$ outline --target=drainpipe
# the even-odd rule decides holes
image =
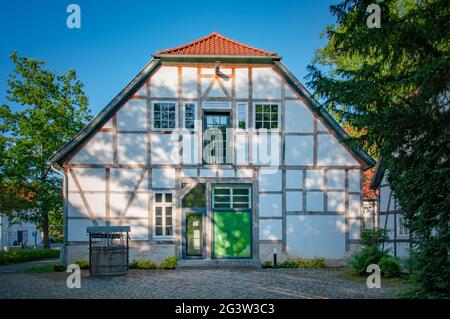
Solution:
[[[56,163],[52,163],[48,162],[48,164],[52,170],[63,177],[63,245],[60,257],[60,262],[65,265],[67,264],[66,255],[67,235],[68,231],[67,224],[68,200],[68,177],[64,170],[61,166]]]

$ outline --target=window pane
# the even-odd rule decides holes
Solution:
[[[156,120],[154,123],[154,127],[157,128],[161,128],[162,127],[161,122],[162,121]]]
[[[156,216],[162,216],[162,207],[158,206],[159,207],[155,207],[155,212]]]
[[[162,203],[162,195],[161,193],[157,193],[156,195],[155,193],[155,201],[158,203]]]
[[[249,208],[249,204],[247,203],[234,203],[233,206],[233,208]]]
[[[230,204],[221,204],[215,203],[214,208],[231,208]]]
[[[154,105],[154,109],[156,113],[157,110],[159,113],[160,109],[160,104],[158,103]]]
[[[258,129],[262,128],[262,122],[256,122],[256,126],[255,124],[256,129]]]
[[[264,105],[263,108],[264,112],[265,112],[269,113],[270,111],[270,105]]]
[[[277,113],[278,111],[278,105],[271,105],[271,112],[273,112]]]
[[[255,106],[255,109],[256,113],[261,112],[262,112],[262,105],[258,104]]]
[[[155,229],[156,236],[162,236],[163,234],[162,227],[158,227],[158,225]]]
[[[230,188],[215,188],[214,190],[214,194],[220,194],[224,195],[226,194],[230,194]]]
[[[261,121],[262,119],[262,113],[256,113],[256,121]]]
[[[171,216],[172,214],[172,207],[166,207],[165,210],[166,216]]]
[[[165,202],[167,203],[171,203],[172,201],[172,194],[170,193],[166,193],[165,196]]]
[[[160,226],[162,226],[162,217],[158,217],[158,215],[155,219],[155,223],[157,227]]]
[[[166,234],[164,235],[168,236],[172,236],[172,227],[166,227]]]
[[[247,188],[234,188],[233,190],[233,194],[236,195],[248,195],[249,193],[249,189]]]

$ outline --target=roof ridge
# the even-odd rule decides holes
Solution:
[[[274,52],[273,52],[265,50],[258,48],[242,43],[238,41],[225,36],[219,33],[215,32],[214,32],[217,36],[222,38],[228,41],[232,42],[236,44],[241,45],[254,50],[264,53],[268,53],[272,55],[278,55]]]

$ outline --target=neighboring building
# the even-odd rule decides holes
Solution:
[[[382,166],[382,159],[377,165],[371,184],[372,189],[377,189],[379,193],[378,202],[378,218],[379,228],[386,229],[388,230],[389,241],[384,246],[384,248],[390,248],[393,255],[400,257],[408,257],[411,247],[411,242],[408,229],[405,224],[404,218],[401,213],[401,208],[396,197],[394,192],[391,188],[387,179],[387,175]]]
[[[349,137],[330,115],[316,102],[302,85],[281,62],[278,54],[245,45],[213,32],[206,37],[176,48],[160,51],[98,116],[70,142],[50,159],[65,175],[65,260],[69,262],[88,255],[86,227],[94,225],[131,225],[130,259],[149,258],[159,262],[167,256],[176,255],[183,259],[219,260],[241,258],[257,261],[270,259],[276,248],[279,258],[324,256],[328,259],[340,259],[358,247],[360,232],[364,225],[362,210],[362,171],[376,163],[362,150],[352,149],[343,142]]]
[[[2,250],[6,248],[17,247],[34,247],[40,245],[42,242],[42,238],[41,233],[34,224],[26,222],[11,223],[9,219],[6,216],[0,215],[0,249]]]

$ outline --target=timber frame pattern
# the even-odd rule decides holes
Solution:
[[[80,195],[90,220],[97,226],[97,220],[86,196],[90,194],[105,193],[106,225],[121,223],[125,220],[133,220],[133,217],[126,217],[127,211],[138,194],[149,194],[148,207],[148,239],[141,242],[175,244],[177,256],[181,256],[182,238],[181,221],[182,215],[181,198],[198,183],[206,184],[207,204],[207,217],[211,218],[211,189],[215,183],[239,183],[252,184],[253,230],[253,239],[259,239],[259,222],[265,219],[280,220],[282,224],[282,238],[277,240],[257,240],[259,244],[280,244],[284,253],[287,247],[287,216],[296,215],[345,215],[345,235],[346,251],[350,250],[350,245],[359,243],[359,239],[351,239],[349,233],[349,223],[353,220],[359,220],[360,228],[364,228],[364,219],[362,215],[349,217],[349,196],[359,194],[362,208],[362,181],[359,192],[349,192],[349,170],[361,170],[374,165],[374,161],[363,151],[353,148],[346,144],[349,137],[330,115],[321,107],[286,67],[280,61],[280,57],[220,57],[221,67],[231,69],[231,74],[202,74],[202,67],[213,68],[217,66],[217,57],[155,56],[153,60],[107,105],[93,121],[70,142],[52,157],[50,161],[60,166],[76,185],[76,190],[69,191]],[[182,119],[182,104],[188,102],[196,103],[197,118],[201,119],[203,114],[202,105],[204,101],[231,102],[231,109],[235,111],[237,102],[245,102],[248,106],[248,129],[245,133],[235,130],[231,142],[232,148],[238,134],[246,134],[248,138],[248,164],[236,164],[236,157],[231,165],[177,164],[152,164],[152,119],[151,110],[153,101],[169,101],[178,103],[178,119]],[[254,137],[260,133],[253,129],[253,104],[259,102],[276,103],[281,106],[281,114],[279,135],[280,145],[280,161],[277,167],[281,172],[281,191],[260,191],[258,182],[260,170],[273,168],[273,166],[253,165],[252,148]],[[159,190],[170,191],[174,193],[176,214],[175,239],[161,241],[152,238],[153,222],[153,192]],[[86,144],[97,131],[111,134],[113,142],[113,164],[73,164],[69,163],[75,154]],[[331,134],[341,141],[360,164],[356,166],[332,166],[318,165],[318,137],[322,134]],[[284,130],[285,103],[290,100],[300,101],[309,108],[314,116],[313,133],[289,133]],[[147,136],[147,164],[120,164],[118,152],[118,136],[122,133]],[[257,99],[253,97],[252,72],[257,67],[271,67],[281,79],[281,99]],[[303,166],[285,165],[285,136],[312,136],[314,146],[313,165]],[[118,129],[117,112],[129,99],[144,100],[146,104],[146,115],[147,131],[122,131]],[[154,96],[152,92],[151,76],[162,66],[171,66],[178,67],[178,95],[173,98]],[[329,192],[338,191],[328,187],[327,174],[329,169],[345,169],[345,211],[328,211],[327,205]],[[77,168],[103,168],[106,183],[104,192],[82,190],[76,172]],[[127,191],[111,191],[111,171],[118,168],[123,168],[140,170],[136,183],[132,189]],[[260,194],[282,194],[282,215],[275,217],[259,217],[259,198]],[[198,67],[197,80],[197,98],[183,97],[182,67]],[[153,186],[152,169],[175,169],[175,187],[160,189]],[[236,98],[236,68],[248,67],[248,98]],[[307,211],[306,202],[307,192],[323,192],[323,202],[324,212]],[[323,171],[323,187],[319,189],[307,189],[305,185],[307,170],[319,169]],[[123,211],[118,218],[111,215],[111,197],[115,194],[130,195]],[[288,211],[286,207],[286,195],[288,191],[302,192],[302,210]],[[301,170],[303,185],[299,188],[293,189],[286,187],[286,172],[289,169]],[[206,255],[211,257],[211,226],[208,222],[206,226]],[[215,82],[226,96],[211,98],[208,94]],[[68,217],[68,206],[66,197],[65,202],[65,238],[67,238],[67,224],[69,219],[80,219],[84,217]],[[226,89],[220,79],[225,76],[231,78],[231,92]],[[203,95],[202,79],[215,77]],[[195,177],[182,176],[182,169],[189,169],[196,172]],[[182,142],[183,136],[194,132],[178,128],[179,141]],[[198,134],[198,153],[201,154],[202,142],[202,134]],[[137,95],[137,91],[145,84],[146,96]],[[259,245],[253,245],[253,257],[259,256]],[[292,97],[285,96],[285,88],[291,89],[296,96]],[[112,127],[101,127],[112,118]],[[204,175],[205,170],[214,171],[214,176]],[[329,131],[319,130],[319,123],[323,124]],[[158,134],[171,134],[175,132],[157,131]],[[196,129],[202,133],[202,121],[198,121],[200,126]],[[232,128],[235,122],[233,112],[231,112]],[[182,158],[183,150],[181,146],[178,153]],[[67,177],[63,186],[67,190]],[[78,243],[72,240],[68,245]],[[223,175],[225,170],[230,173]]]

